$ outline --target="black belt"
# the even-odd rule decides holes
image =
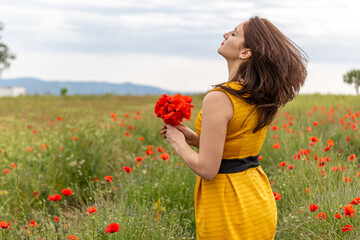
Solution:
[[[250,156],[245,158],[239,159],[222,159],[219,171],[217,172],[220,173],[232,173],[241,172],[246,170],[250,168],[258,167],[260,165],[259,158],[258,160],[259,155],[255,156]]]

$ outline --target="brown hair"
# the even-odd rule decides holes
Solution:
[[[233,82],[237,82],[243,86],[239,91],[225,86],[221,83],[213,86],[221,88],[245,101],[249,104],[255,104],[260,114],[260,118],[258,123],[253,132],[255,133],[271,123],[275,117],[278,109],[294,98],[298,93],[305,80],[307,73],[305,65],[307,61],[307,56],[305,52],[276,28],[271,22],[266,19],[255,16],[249,19],[244,25],[244,39],[243,47],[251,49],[252,56],[245,62],[240,65],[238,70],[234,77],[229,81]]]

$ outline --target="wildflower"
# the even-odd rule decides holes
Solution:
[[[56,216],[55,216],[53,220],[53,221],[57,223],[60,219],[60,217]]]
[[[146,154],[149,155],[153,155],[154,154],[153,150],[148,149],[147,151],[146,149]]]
[[[345,183],[350,182],[352,182],[352,179],[348,177],[345,177],[344,180]]]
[[[93,212],[94,213],[98,210],[94,207],[91,207],[87,209],[88,212],[91,216]]]
[[[160,147],[157,148],[158,152],[162,153],[163,151],[164,153],[164,149]]]
[[[61,200],[61,195],[60,194],[56,194],[54,195],[50,195],[49,198],[50,201],[57,201]]]
[[[140,162],[144,159],[141,157],[136,157],[136,159],[135,160],[139,162]]]
[[[294,164],[289,165],[286,169],[286,170],[290,170],[294,168]]]
[[[12,171],[10,169],[6,168],[3,170],[3,174],[8,174]]]
[[[330,147],[328,146],[324,148],[324,151],[329,151],[330,149]]]
[[[348,143],[350,141],[350,137],[347,137],[346,140]]]
[[[167,160],[169,158],[169,154],[165,153],[161,154],[160,156],[163,160]]]
[[[60,116],[56,118],[58,119],[56,120],[61,121],[62,119],[62,117]]]
[[[350,217],[354,217],[354,214],[356,210],[354,208],[353,210],[353,205],[345,205],[344,207],[344,211],[343,211],[345,215]]]
[[[316,126],[320,125],[319,124],[317,121],[313,121],[313,125]]]
[[[96,183],[99,179],[100,178],[94,178],[94,180]]]
[[[330,139],[327,141],[328,147],[334,146],[334,141]]]
[[[132,173],[132,171],[133,171],[131,167],[126,166],[122,168],[124,169],[123,170],[128,173]]]
[[[46,144],[42,144],[41,146],[41,150],[43,150],[47,148],[49,146]]]
[[[77,136],[73,136],[72,139],[74,141],[78,141],[78,137]]]
[[[306,130],[308,132],[312,132],[312,128],[311,127],[307,127]]]
[[[279,127],[277,126],[272,126],[272,130],[276,130],[275,131],[279,129]]]
[[[139,141],[144,141],[144,137],[140,136],[142,137],[139,137]]]
[[[306,191],[307,194],[309,192],[309,188],[306,188],[305,192]]]
[[[33,129],[33,134],[37,134],[38,132],[39,131],[35,129],[34,131]]]
[[[2,229],[8,228],[10,230],[11,221],[8,222],[8,224],[6,224],[6,221],[0,221],[0,228],[4,228]]]
[[[263,159],[263,156],[261,155],[259,155],[258,159],[259,161]]]
[[[349,232],[353,230],[351,229],[355,228],[351,225],[344,225],[346,226],[342,227],[342,231],[344,232],[348,231]]]
[[[62,194],[66,196],[71,196],[73,193],[71,189],[70,189],[64,188],[66,189],[62,189]]]
[[[281,162],[279,165],[280,168],[284,167],[284,165],[285,167],[287,163],[284,161],[285,162]]]
[[[129,117],[129,113],[125,113],[124,116],[124,117],[128,118],[126,117]]]
[[[279,193],[275,192],[273,192],[273,193],[275,200],[280,201],[281,199],[281,195]]]
[[[319,207],[315,204],[310,204],[309,209],[311,212],[315,212],[318,208]]]
[[[32,227],[30,226],[36,227],[37,225],[35,220],[31,220],[30,222],[31,223],[27,225],[29,226]]]
[[[321,220],[325,220],[326,218],[326,214],[324,213],[319,213],[316,218],[317,218]]]
[[[73,235],[70,235],[69,234],[68,239],[75,240],[79,240],[77,236]]]
[[[129,132],[125,132],[125,134],[124,135],[128,137],[130,136],[130,133]]]
[[[32,193],[35,195],[33,196],[38,197],[39,192],[37,191],[36,191]]]
[[[107,233],[111,233],[118,232],[120,227],[119,224],[115,223],[112,223],[106,227],[105,231],[106,235]]]
[[[273,146],[273,149],[280,149],[280,144],[279,143],[275,143]]]
[[[136,111],[135,114],[138,115],[140,114],[140,111]]]
[[[354,161],[355,157],[356,158],[355,154],[351,154],[353,155],[350,155],[349,159],[350,161]]]
[[[341,214],[337,213],[336,215],[335,213],[335,218],[337,219],[341,219],[343,216]]]
[[[113,179],[113,177],[111,176],[106,176],[104,177],[107,182],[111,183],[111,182]]]
[[[317,143],[319,140],[316,136],[312,136],[310,139],[311,142],[313,142]]]
[[[318,167],[324,167],[325,165],[325,160],[324,160],[321,158],[320,157]]]

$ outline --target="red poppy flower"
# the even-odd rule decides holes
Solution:
[[[164,149],[160,147],[157,148],[158,152],[162,153],[160,152],[164,152]]]
[[[280,144],[279,143],[275,143],[273,146],[273,149],[280,149]]]
[[[351,232],[354,227],[351,225],[344,225],[346,226],[342,227],[342,231],[345,232],[347,232],[345,231]]]
[[[140,136],[142,137],[139,137],[139,141],[144,141],[144,137]]]
[[[314,121],[313,124],[314,126],[318,126],[320,124],[316,121]]]
[[[169,158],[169,154],[165,153],[161,154],[160,156],[163,160],[167,160]]]
[[[57,201],[61,200],[61,195],[60,194],[56,194],[54,195],[50,195],[49,198],[50,201]]]
[[[276,130],[275,131],[279,129],[279,127],[275,125],[276,126],[272,126],[272,130]]]
[[[132,173],[132,171],[133,171],[131,167],[126,166],[122,168],[124,169],[123,170],[128,173]]]
[[[147,151],[146,149],[146,154],[149,155],[153,155],[154,153],[152,149],[150,150],[149,148]]]
[[[319,213],[316,218],[317,218],[321,220],[325,220],[326,218],[326,214],[324,213]]]
[[[111,182],[113,179],[113,177],[111,176],[106,176],[104,177],[107,182],[111,183]]]
[[[280,201],[281,199],[281,195],[279,193],[275,192],[273,192],[273,193],[275,200]]]
[[[32,220],[31,219],[30,224],[27,225],[30,226],[36,227],[37,225],[35,220]]]
[[[319,140],[316,136],[312,136],[310,139],[311,142],[316,142],[316,144]]]
[[[307,194],[309,192],[309,188],[306,188],[305,192],[306,191]]]
[[[69,239],[75,240],[79,240],[77,236],[73,235],[69,235],[68,238]]]
[[[136,157],[136,159],[135,160],[139,162],[143,160],[143,158],[141,157]]]
[[[66,189],[62,189],[62,194],[66,196],[71,196],[73,193],[71,189],[70,189],[64,188]]]
[[[106,227],[105,231],[106,235],[107,233],[111,233],[118,232],[120,227],[118,223],[112,223]]]
[[[74,141],[78,141],[78,137],[77,136],[73,136],[72,139]]]
[[[319,207],[315,204],[310,204],[309,209],[311,212],[315,212],[318,208]]]
[[[8,174],[12,171],[11,170],[6,168],[3,170],[3,174]]]
[[[294,168],[294,164],[289,165],[286,169],[286,170],[290,170]]]
[[[341,214],[337,213],[336,215],[335,213],[335,218],[337,219],[341,219],[343,216]]]
[[[87,209],[88,212],[91,216],[93,212],[94,213],[98,210],[94,207],[91,207]]]
[[[154,110],[155,114],[160,118],[163,119],[165,124],[170,124],[174,126],[178,125],[183,119],[184,118],[188,120],[190,119],[191,113],[191,108],[195,107],[191,104],[191,103],[193,99],[189,96],[182,96],[181,94],[168,96],[164,93],[159,99],[156,104]]]
[[[261,155],[259,155],[258,159],[259,161],[263,159],[263,156]]]
[[[33,196],[38,197],[38,193],[40,192],[36,191],[32,193],[35,195]]]
[[[360,198],[359,197],[355,197],[350,203],[352,205],[359,205],[360,203]]]
[[[0,228],[4,228],[2,229],[8,228],[10,230],[11,221],[9,221],[6,225],[6,221],[0,221]]]
[[[355,157],[356,158],[355,154],[351,154],[353,155],[350,155],[349,159],[350,161],[354,161]]]
[[[285,166],[286,166],[287,163],[285,162],[281,162],[279,165],[280,169],[281,168]]]
[[[56,216],[55,216],[53,220],[53,221],[57,223],[60,219],[60,217]]]
[[[348,177],[345,177],[344,180],[345,183],[350,182],[352,182],[352,179]]]
[[[353,210],[353,205],[345,205],[344,207],[344,211],[343,211],[345,215],[350,217],[354,217],[354,214],[356,210],[354,208]]]

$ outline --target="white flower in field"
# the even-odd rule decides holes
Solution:
[[[68,166],[73,167],[77,165],[77,162],[75,161],[73,161],[68,164],[70,165]]]

